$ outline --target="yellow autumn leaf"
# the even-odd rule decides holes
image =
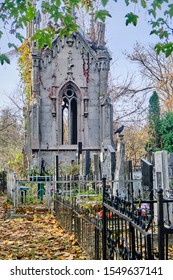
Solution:
[[[36,222],[38,221],[38,217],[35,215],[34,214],[33,222],[37,223]]]

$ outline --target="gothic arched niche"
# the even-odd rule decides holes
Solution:
[[[70,83],[64,87],[62,92],[61,111],[61,144],[64,145],[70,145],[77,144],[78,135],[78,117],[77,119],[78,114],[77,97],[77,93],[75,87]]]

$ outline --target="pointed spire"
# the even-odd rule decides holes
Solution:
[[[34,32],[34,21],[32,21],[28,23],[26,29],[26,36],[27,38],[31,38],[33,36]],[[27,0],[27,2],[30,2],[36,9],[36,0]]]
[[[74,22],[76,22],[76,17],[75,6],[72,6],[71,9],[71,14],[74,19]]]
[[[97,32],[97,37],[98,35],[97,42],[97,46],[100,47],[105,47],[106,44],[105,39],[105,23],[101,22],[98,23]]]
[[[96,38],[95,39],[96,35],[95,32],[94,17],[94,9],[92,5],[91,10],[92,11],[88,14],[91,16],[90,22],[89,35],[89,36],[93,43],[94,43]]]

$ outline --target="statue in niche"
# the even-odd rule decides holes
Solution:
[[[68,54],[69,54],[69,55],[67,59],[67,67],[68,67],[67,71],[67,75],[68,75],[66,79],[68,80],[69,78],[70,80],[73,79],[74,80],[72,68],[74,67],[74,64],[72,63],[73,59],[72,57],[72,53],[70,50]]]
[[[34,89],[34,91],[32,91],[32,102],[31,100],[33,106],[34,105],[41,103],[40,102],[40,95],[39,97],[37,93]]]
[[[74,67],[74,64],[72,62],[73,58],[72,57],[72,53],[70,50],[68,54],[69,54],[69,55],[67,59],[68,61],[68,71],[72,71],[72,67]]]

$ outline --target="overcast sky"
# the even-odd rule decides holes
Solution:
[[[150,31],[149,25],[147,23],[147,19],[145,14],[142,10],[138,12],[140,16],[139,22],[137,27],[131,26],[126,27],[124,16],[128,10],[122,0],[121,3],[115,3],[111,0],[110,10],[113,17],[107,20],[106,29],[107,44],[112,56],[112,60],[116,61],[113,66],[112,70],[113,76],[126,76],[126,72],[131,72],[136,70],[136,65],[131,65],[129,61],[127,61],[122,53],[125,49],[126,51],[131,52],[136,41],[148,46],[149,43],[156,42],[157,38],[149,35]],[[11,58],[11,64],[9,65],[5,64],[4,66],[0,66],[0,107],[8,103],[8,98],[5,96],[12,92],[13,92],[19,83],[19,74],[17,65],[16,61],[17,61],[16,55]],[[1,49],[10,38],[4,37],[3,43],[1,39]]]

